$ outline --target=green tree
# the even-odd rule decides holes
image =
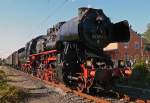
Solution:
[[[145,40],[145,50],[146,50],[150,51],[150,22],[147,26],[147,30],[143,33],[143,36]]]

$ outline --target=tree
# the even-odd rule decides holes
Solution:
[[[145,40],[145,50],[150,51],[150,22],[147,26],[147,30],[143,33],[143,36]]]

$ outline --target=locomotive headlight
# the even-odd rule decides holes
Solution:
[[[87,66],[90,67],[92,66],[92,62],[89,60],[87,60],[86,63]]]
[[[99,62],[95,63],[99,66],[102,64]]]
[[[95,71],[91,71],[90,74],[91,77],[94,77],[96,73]]]
[[[127,67],[128,68],[125,68],[124,72],[127,77],[130,77],[132,74],[131,68]]]

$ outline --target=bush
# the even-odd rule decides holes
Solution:
[[[1,89],[0,93],[1,99],[0,97],[0,102],[5,103],[19,103],[22,99],[23,98],[22,94],[25,94],[21,91],[23,90],[20,90],[13,86],[5,85],[3,89]]]
[[[150,87],[150,65],[145,63],[144,60],[138,60],[133,66],[133,68],[132,73],[133,73],[130,79],[129,80],[129,84],[134,86],[148,88]]]
[[[5,83],[6,85],[6,76],[4,71],[0,70],[0,88],[2,88]]]
[[[6,73],[2,70],[0,70],[0,74],[4,74]]]
[[[139,63],[138,61],[135,65],[134,63],[133,72],[134,73],[135,73],[136,76],[140,76],[145,77],[149,72],[149,70],[148,65],[141,61]],[[137,72],[138,75],[136,75]],[[133,74],[133,75],[134,75],[135,74]]]
[[[7,84],[6,76],[4,72],[1,70],[0,71],[0,103],[19,103],[22,98],[23,98],[24,92],[22,90],[18,89],[15,87]]]

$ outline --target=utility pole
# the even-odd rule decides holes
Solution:
[[[143,56],[143,39],[142,41],[143,38],[141,34],[140,37],[140,41],[141,47],[140,45],[141,52],[140,50],[141,54],[141,59]]]

